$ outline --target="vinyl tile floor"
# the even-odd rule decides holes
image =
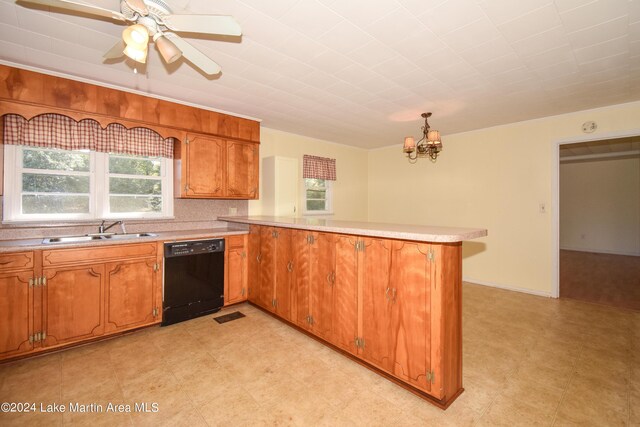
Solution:
[[[479,286],[463,284],[463,377],[465,392],[444,412],[246,303],[221,312],[242,311],[247,317],[220,325],[209,316],[163,328],[154,327],[117,338],[22,361],[0,365],[0,402],[27,402],[42,405],[66,404],[67,412],[0,413],[0,425],[181,426],[258,426],[262,425],[349,426],[640,426],[640,313],[569,300],[557,300]],[[85,405],[87,413],[69,411],[69,403]],[[147,403],[149,412],[135,411],[135,404]],[[107,408],[126,410],[129,404],[132,412],[107,412]]]

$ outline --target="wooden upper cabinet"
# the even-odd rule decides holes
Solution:
[[[225,194],[226,158],[226,140],[200,135],[189,134],[182,145],[183,163],[181,167],[184,178],[181,184],[180,193],[188,197],[197,198],[222,198]]]
[[[337,235],[335,239],[335,272],[331,280],[332,294],[332,336],[331,343],[347,351],[355,354],[358,349],[355,344],[355,338],[358,334],[358,253],[356,249],[357,236]]]
[[[42,331],[46,337],[44,342],[45,346],[65,344],[103,335],[104,329],[104,320],[103,309],[105,277],[104,264],[94,264],[96,265],[73,266],[54,268],[47,268],[43,270],[43,275],[46,279],[46,284],[43,288],[43,320]]]
[[[154,323],[162,308],[156,306],[155,297],[157,272],[159,268],[156,263],[156,257],[141,260],[117,262],[106,264],[105,313],[105,331],[115,331],[126,330]]]
[[[8,357],[32,350],[33,345],[28,338],[33,335],[33,289],[29,283],[34,276],[34,272],[30,270],[11,273],[0,273],[0,358]]]
[[[227,141],[227,184],[226,189],[228,198],[253,199],[258,199],[259,177],[259,145],[255,143],[242,142],[236,141]]]
[[[183,141],[176,145],[177,149],[174,172],[177,189],[176,193],[185,198],[250,199],[258,199],[259,177],[259,144],[255,143],[230,140],[198,134],[187,134]]]

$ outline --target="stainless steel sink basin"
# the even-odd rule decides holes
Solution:
[[[105,235],[104,238],[107,239],[127,239],[136,238],[149,237],[153,237],[157,236],[157,234],[151,233],[129,233],[125,234],[117,234]]]
[[[44,244],[67,243],[76,243],[105,240],[132,239],[146,237],[154,237],[158,234],[150,233],[130,233],[124,234],[104,233],[102,234],[92,234],[76,236],[66,236],[46,238],[41,242]]]

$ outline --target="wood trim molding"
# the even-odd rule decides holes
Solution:
[[[4,101],[0,107],[0,114],[16,113],[28,118],[47,112],[54,112],[67,115],[75,119],[92,118],[100,122],[104,126],[110,123],[120,123],[127,127],[147,127],[155,130],[165,137],[178,135],[182,136],[185,132],[197,132],[219,137],[258,143],[260,142],[260,123],[256,121],[118,90],[17,68],[0,64],[0,100]]]

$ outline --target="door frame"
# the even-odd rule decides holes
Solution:
[[[552,142],[552,240],[552,281],[551,296],[554,298],[559,298],[560,286],[560,273],[559,271],[560,263],[559,259],[560,255],[559,240],[560,222],[560,197],[559,192],[560,186],[559,168],[560,164],[559,151],[561,145],[564,145],[629,137],[640,136],[640,128],[630,129],[631,130],[597,133],[576,137],[563,138]]]

